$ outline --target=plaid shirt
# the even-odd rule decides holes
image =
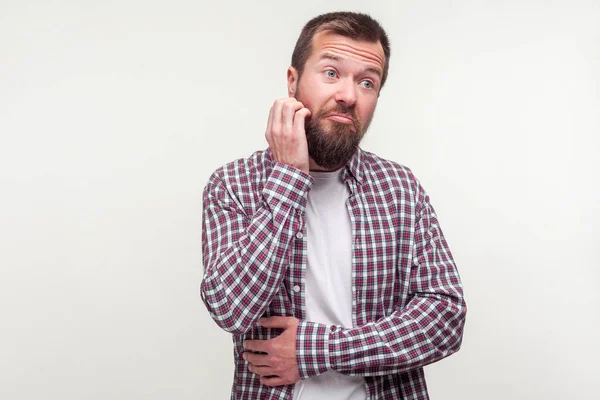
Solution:
[[[466,310],[460,278],[428,197],[410,169],[359,149],[343,170],[341,175],[352,191],[347,203],[352,225],[353,243],[352,269],[353,327],[331,326],[306,320],[304,278],[307,262],[306,205],[313,178],[297,169],[275,161],[269,149],[254,153],[250,158],[234,161],[215,171],[204,190],[203,205],[203,261],[205,268],[201,289],[202,298],[211,316],[221,328],[233,334],[235,373],[231,399],[292,399],[293,385],[274,387],[262,386],[258,376],[248,371],[248,364],[242,357],[244,339],[272,339],[282,331],[258,326],[258,318],[276,315],[296,317],[301,321],[297,331],[297,359],[301,378],[306,379],[329,370],[364,377],[369,399],[429,399],[423,367],[460,350]]]

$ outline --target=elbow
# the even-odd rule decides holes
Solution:
[[[446,296],[438,304],[438,312],[437,324],[435,324],[435,331],[432,332],[432,344],[436,354],[436,360],[445,358],[459,351],[461,347],[462,342],[467,310],[463,297]]]
[[[448,355],[458,352],[462,345],[463,336],[465,324],[466,323],[467,307],[463,298],[461,297],[455,303],[452,308],[453,310],[450,314],[450,318],[448,318],[447,324],[449,331],[447,336],[449,339],[447,348],[448,352]]]
[[[218,296],[208,288],[204,281],[201,283],[201,290],[200,292],[202,300],[209,314],[218,326],[225,331],[234,335],[244,335],[253,325],[246,316],[246,319],[241,312],[223,296]]]
[[[242,323],[242,321],[238,319],[237,320],[226,314],[218,314],[212,311],[207,307],[209,313],[211,317],[219,327],[230,334],[240,336],[246,334],[250,329],[252,325],[248,323]]]

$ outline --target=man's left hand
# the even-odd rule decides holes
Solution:
[[[259,320],[260,325],[267,328],[281,328],[285,331],[275,338],[268,340],[250,340],[244,341],[244,347],[246,351],[243,354],[243,358],[250,363],[249,370],[254,373],[261,376],[261,383],[268,386],[277,386],[297,383],[300,378],[296,355],[296,346],[297,330],[299,323],[299,319],[292,317],[286,317],[274,316],[272,317]],[[257,354],[251,352],[262,352],[268,354]]]

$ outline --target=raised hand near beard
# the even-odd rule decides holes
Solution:
[[[271,151],[276,161],[292,166],[307,173],[309,172],[309,157],[304,125],[306,118],[310,116],[310,111],[303,104],[292,97],[276,100],[271,108],[267,127],[265,135]]]

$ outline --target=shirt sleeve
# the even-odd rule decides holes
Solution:
[[[243,334],[255,324],[279,289],[289,266],[289,253],[297,232],[302,230],[302,222],[308,194],[313,180],[308,174],[285,164],[275,163],[262,191],[259,205],[253,215],[248,216],[237,197],[219,175],[213,174],[204,190],[203,199],[203,226],[202,230],[204,275],[201,285],[201,296],[211,316],[221,328],[234,334]],[[253,193],[238,193],[237,196],[253,196]]]
[[[428,365],[452,354],[460,349],[466,315],[466,309],[460,277],[428,196],[422,192],[422,199],[414,233],[413,254],[409,287],[410,300],[405,306],[378,320],[353,328],[322,324],[304,320],[300,322],[297,337],[297,356],[301,378],[303,379],[320,374],[330,369],[348,375],[372,376],[402,373]]]

